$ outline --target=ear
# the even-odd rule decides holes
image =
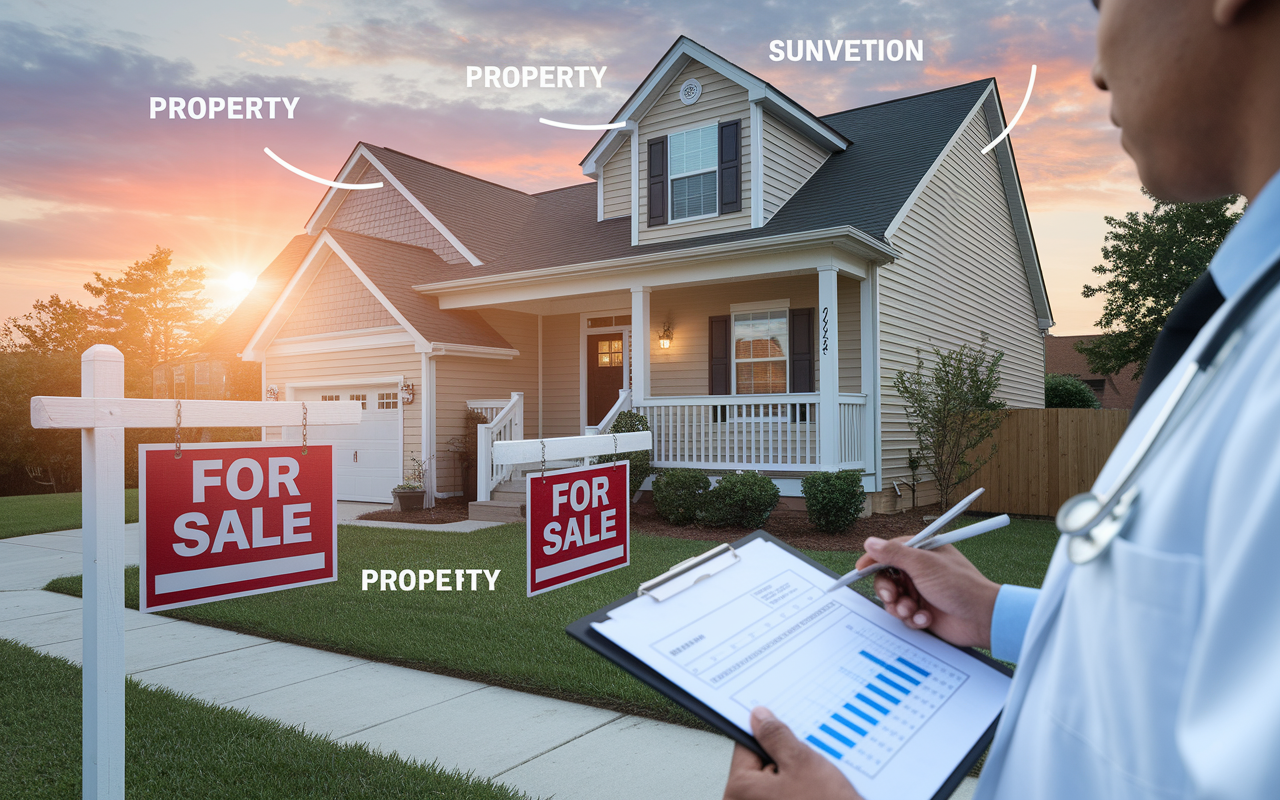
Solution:
[[[1213,19],[1220,26],[1225,27],[1235,24],[1239,19],[1243,10],[1250,4],[1251,0],[1213,0]]]

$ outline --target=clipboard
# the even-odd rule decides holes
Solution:
[[[763,530],[758,530],[728,545],[721,545],[699,556],[677,565],[669,572],[643,584],[637,591],[571,623],[566,628],[567,634],[665,696],[705,723],[753,752],[767,764],[773,761],[755,738],[622,647],[592,628],[592,622],[603,622],[609,619],[609,612],[664,584],[677,580],[689,586],[715,573],[699,567],[721,556],[732,552],[755,540],[766,540],[827,575],[836,578],[837,574]],[[999,720],[998,715],[934,795],[932,800],[948,800],[991,743]],[[977,660],[1010,677],[1014,673],[1009,667],[972,648],[959,648]],[[850,586],[837,591],[854,591]],[[730,569],[731,565],[719,569]]]

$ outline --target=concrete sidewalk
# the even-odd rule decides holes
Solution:
[[[722,796],[732,744],[721,736],[577,704],[236,633],[177,620],[125,610],[126,669],[136,680],[305,728],[343,742],[361,742],[381,751],[494,779],[536,797],[554,797],[558,800],[637,800],[661,797],[713,800]],[[55,576],[81,573],[79,531],[0,539],[0,636],[80,664],[81,654],[81,600],[39,590]],[[126,526],[126,563],[138,563],[138,526]],[[972,794],[972,778],[952,798],[964,800]]]

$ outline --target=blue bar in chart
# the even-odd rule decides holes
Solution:
[[[896,657],[896,661],[904,665],[925,677],[928,677],[931,673],[914,664],[906,659],[901,657]]]
[[[805,738],[809,743],[817,747],[838,760],[842,758],[842,754],[831,747],[821,740],[812,735],[810,735]]]
[[[914,685],[920,685],[920,681],[910,675],[882,660],[874,656],[865,650],[861,650],[860,654],[877,665]]]
[[[865,696],[863,693],[856,694],[856,699],[860,700],[872,708],[886,715],[889,713],[888,709]]]
[[[896,690],[904,694],[909,694],[910,690],[891,680],[882,674],[877,674],[876,678]]]
[[[864,711],[846,702],[843,707],[864,720],[873,726],[878,724],[879,720],[873,717]]]
[[[854,742],[848,738],[836,731],[826,724],[823,724],[818,727],[821,731],[841,743],[850,748],[854,746]]]
[[[860,735],[865,737],[867,735],[867,731],[840,715],[838,714],[833,714],[831,718]]]
[[[893,704],[896,705],[900,704],[901,700],[875,685],[868,684],[866,688]]]

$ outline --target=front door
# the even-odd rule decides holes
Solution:
[[[623,344],[623,332],[613,332],[587,336],[587,426],[597,425],[618,400],[620,390],[624,389],[624,378],[625,370]]]

